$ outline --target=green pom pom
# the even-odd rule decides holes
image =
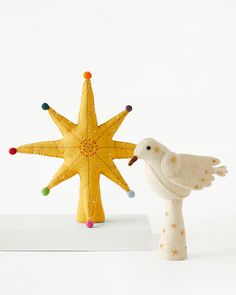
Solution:
[[[50,189],[48,187],[44,187],[41,192],[42,192],[42,195],[46,196],[50,193]]]
[[[49,109],[49,105],[47,103],[43,103],[42,106],[43,111],[44,110],[48,110]]]

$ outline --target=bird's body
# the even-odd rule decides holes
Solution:
[[[167,199],[182,199],[188,196],[191,192],[191,190],[200,190],[211,185],[211,184],[214,179],[213,173],[223,177],[226,174],[227,170],[225,166],[216,167],[220,162],[219,160],[213,157],[192,155],[188,154],[177,154],[172,152],[162,144],[153,139],[147,138],[140,142],[135,149],[135,157],[143,159],[145,162],[146,179],[151,188],[160,196]]]

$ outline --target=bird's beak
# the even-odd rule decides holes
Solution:
[[[128,165],[130,166],[135,162],[139,159],[138,158],[137,156],[133,156],[129,162]]]

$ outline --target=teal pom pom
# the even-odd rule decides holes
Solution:
[[[135,197],[135,192],[131,190],[127,192],[129,198],[131,198]]]
[[[50,189],[48,187],[44,187],[41,192],[42,194],[42,195],[46,196],[50,193]]]
[[[43,103],[42,106],[43,111],[44,110],[48,110],[49,109],[49,105],[47,103]]]

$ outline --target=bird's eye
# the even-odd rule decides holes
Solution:
[[[149,150],[152,148],[149,146],[146,147],[148,151]]]

